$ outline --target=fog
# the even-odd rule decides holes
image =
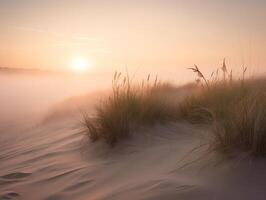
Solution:
[[[97,90],[100,90],[108,87],[110,80],[106,78],[94,76],[76,75],[52,74],[26,74],[6,73],[0,74],[0,108],[1,114],[0,118],[1,126],[17,119],[25,119],[39,115],[41,113],[45,113],[54,105],[70,97],[91,93]]]

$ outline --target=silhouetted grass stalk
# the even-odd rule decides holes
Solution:
[[[162,83],[158,81],[157,76],[153,82],[151,82],[151,75],[147,76],[146,80],[143,80],[141,85],[133,85],[127,73],[125,77],[122,77],[122,73],[115,72],[112,82],[112,92],[110,96],[97,105],[95,117],[84,116],[84,123],[87,130],[88,134],[92,141],[95,141],[99,139],[103,139],[112,146],[120,139],[128,136],[130,131],[135,127],[172,120],[175,116],[174,112],[177,110],[170,103],[166,93],[173,87],[169,84]]]
[[[232,70],[228,73],[227,65],[224,58],[221,69],[223,73],[221,81],[219,77],[219,69],[212,73],[208,81],[201,71],[196,65],[189,69],[196,73],[198,83],[203,81],[204,87],[194,87],[193,92],[186,97],[180,102],[173,102],[173,96],[179,96],[179,90],[169,84],[162,83],[158,81],[157,76],[153,82],[149,74],[139,85],[137,84],[133,85],[129,78],[128,72],[124,78],[121,73],[116,72],[113,78],[111,95],[98,104],[95,117],[84,116],[84,123],[87,129],[88,134],[92,141],[102,139],[112,146],[119,140],[127,136],[133,128],[145,125],[150,125],[158,122],[177,121],[181,121],[186,120],[195,123],[207,124],[213,127],[213,139],[210,145],[211,149],[220,152],[230,152],[245,151],[253,155],[266,155],[266,79],[245,80],[245,76],[247,69],[243,67],[242,76],[239,81],[234,79]]]

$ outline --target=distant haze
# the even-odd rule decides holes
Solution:
[[[101,78],[90,76],[72,76],[64,74],[34,73],[30,73],[26,71],[23,73],[19,72],[19,73],[14,72],[4,73],[0,71],[0,81],[1,79],[0,90],[1,94],[0,105],[1,114],[0,119],[0,127],[9,121],[19,119],[25,120],[41,114],[46,114],[55,105],[71,97],[80,96],[90,94],[96,91],[108,88],[109,82]]]
[[[197,63],[205,73],[209,73],[221,65],[223,57],[227,58],[229,65],[236,71],[241,69],[241,65],[248,66],[250,74],[263,74],[266,70],[266,11],[266,1],[262,0],[160,0],[149,1],[145,0],[141,1],[91,0],[48,0],[44,1],[30,0],[0,0],[0,66],[62,70],[66,70],[72,57],[79,56],[87,58],[92,64],[90,73],[111,74],[115,69],[124,70],[126,65],[132,74],[138,69],[139,73],[150,73],[159,74],[163,77],[182,81],[192,79],[186,68]]]

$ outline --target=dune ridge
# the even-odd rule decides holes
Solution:
[[[15,119],[0,127],[0,199],[51,200],[70,199],[84,200],[121,199],[180,199],[189,200],[193,199],[208,200],[238,199],[247,200],[254,198],[263,200],[266,194],[264,184],[266,176],[265,170],[266,164],[264,158],[251,156],[248,152],[235,152],[225,159],[218,151],[210,151],[208,143],[214,138],[213,129],[207,124],[194,124],[187,121],[166,121],[149,125],[142,124],[136,129],[132,129],[127,138],[119,141],[111,148],[102,140],[92,144],[80,123],[81,117],[79,111],[74,108],[69,109],[69,104],[75,104],[78,108],[80,104],[91,109],[93,105],[84,105],[84,101],[93,104],[89,95],[75,98],[57,105],[44,115],[40,113],[37,118],[33,115],[23,119]],[[183,87],[179,92],[183,100],[192,90]]]

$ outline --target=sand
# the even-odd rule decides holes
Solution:
[[[185,200],[213,200],[236,199],[242,200],[255,199],[265,199],[266,193],[265,173],[266,163],[264,159],[253,159],[243,154],[239,154],[235,157],[225,159],[216,154],[207,152],[207,147],[206,143],[210,138],[209,130],[205,127],[194,126],[186,123],[173,123],[141,128],[132,132],[130,138],[119,143],[113,150],[101,143],[91,144],[82,131],[79,121],[79,113],[73,110],[59,108],[57,103],[54,114],[47,107],[47,112],[31,114],[22,113],[27,117],[2,118],[0,125],[0,199],[47,200],[58,200],[62,199],[71,200],[119,200],[129,199],[174,200],[178,199]],[[65,100],[61,105],[68,105]],[[72,98],[71,103],[76,103]]]
[[[265,176],[264,170],[266,166],[264,161],[252,161],[246,158],[230,161],[217,162],[212,156],[207,155],[204,147],[189,154],[192,149],[204,143],[207,130],[186,124],[171,124],[149,128],[143,128],[133,133],[129,140],[123,141],[117,146],[111,150],[103,144],[90,144],[80,129],[75,119],[65,119],[51,122],[52,121],[26,127],[17,127],[0,143],[0,199],[44,199],[49,200],[70,199],[146,199],[250,199],[254,196],[258,199],[264,199],[266,185],[264,180]],[[195,162],[199,158],[200,162]]]

